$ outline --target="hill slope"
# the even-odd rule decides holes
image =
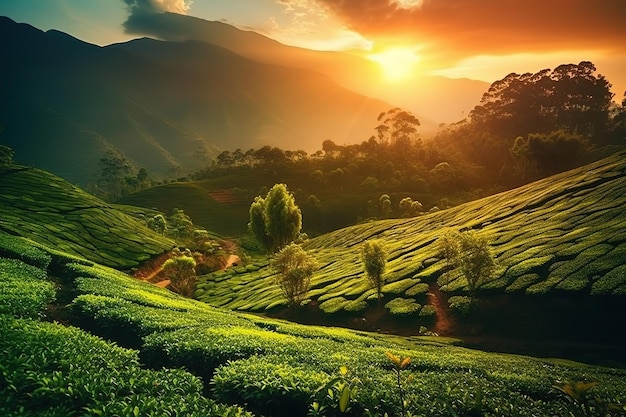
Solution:
[[[527,311],[526,321],[558,297],[573,301],[556,316],[564,321],[570,331],[576,322],[575,317],[586,318],[587,323],[623,304],[626,293],[626,217],[626,153],[622,152],[598,162],[506,192],[442,211],[410,219],[375,221],[343,229],[312,239],[304,245],[320,262],[323,268],[312,278],[310,298],[323,312],[348,314],[359,317],[375,304],[375,292],[365,280],[360,255],[361,244],[368,239],[382,239],[389,252],[383,292],[385,309],[402,317],[413,317],[413,327],[418,316],[432,317],[435,300],[429,294],[467,295],[467,282],[460,276],[444,277],[446,262],[440,258],[435,243],[445,230],[473,230],[489,240],[500,267],[498,274],[479,288],[479,297],[509,302],[502,304],[491,313],[502,314],[517,301],[537,311]],[[274,282],[274,273],[264,260],[258,260],[255,265],[207,276],[199,286],[197,298],[213,305],[242,310],[269,311],[286,303]],[[509,331],[533,331],[509,327]],[[606,329],[605,322],[592,324]]]
[[[380,112],[388,110],[391,105],[348,91],[324,76],[307,70],[287,68],[255,62],[220,47],[201,42],[164,42],[144,39],[103,47],[88,44],[58,31],[43,32],[24,24],[18,24],[7,18],[0,18],[0,34],[5,41],[0,46],[3,61],[0,76],[11,81],[0,88],[0,126],[4,127],[1,142],[14,148],[18,162],[32,164],[84,185],[93,180],[98,159],[109,149],[117,148],[138,166],[144,167],[153,175],[170,177],[180,172],[189,172],[204,165],[222,149],[245,149],[267,145],[311,151],[319,149],[323,140],[331,138],[339,142],[359,142],[368,138]]]
[[[56,249],[61,252],[113,267],[127,269],[134,267],[174,247],[174,242],[152,231],[136,218],[125,212],[123,207],[109,205],[68,183],[60,178],[41,170],[23,167],[13,166],[8,168],[0,166],[0,232],[23,237],[40,245]]]
[[[488,353],[452,346],[443,338],[402,338],[342,329],[299,325],[218,309],[185,298],[100,265],[73,261],[44,246],[38,249],[17,237],[0,234],[0,345],[3,382],[0,386],[0,409],[4,415],[129,415],[242,416],[293,417],[308,416],[316,408],[331,416],[341,415],[338,403],[343,382],[355,387],[347,401],[353,415],[427,415],[431,416],[468,415],[578,415],[583,407],[560,394],[552,385],[573,388],[591,380],[593,403],[585,408],[599,412],[606,405],[622,401],[626,386],[626,371],[614,368],[590,366],[567,361]],[[398,392],[393,357],[409,358],[398,373],[403,392]]]

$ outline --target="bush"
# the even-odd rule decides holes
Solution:
[[[4,259],[0,258],[0,313],[7,314],[17,317],[27,317],[34,318],[43,316],[47,305],[55,300],[56,293],[54,285],[46,280],[47,276],[45,272],[35,267],[26,264],[18,260],[12,259]]]
[[[236,416],[251,415],[236,407],[228,407],[217,404],[201,396],[203,387],[199,379],[182,370],[146,370],[141,368],[135,351],[123,349],[76,329],[55,324],[12,319],[0,315],[0,351],[4,353],[1,367],[2,381],[0,385],[0,414],[5,415],[61,416],[78,415],[125,416],[150,415],[223,416]]]
[[[220,367],[216,372],[212,382],[213,392],[217,400],[227,403],[234,403],[245,404],[252,410],[260,415],[283,416],[302,416],[306,414],[313,395],[319,387],[327,383],[331,379],[327,373],[315,371],[314,367],[298,366],[272,362],[257,356],[242,360],[229,362],[228,366]]]

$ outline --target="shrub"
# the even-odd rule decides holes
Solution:
[[[56,293],[54,285],[47,281],[47,276],[44,271],[15,259],[4,259],[0,258],[0,313],[12,315],[16,317],[27,317],[34,318],[43,316],[47,305],[55,299]]]
[[[44,415],[48,416],[91,415],[114,416],[161,415],[210,416],[236,416],[251,415],[240,408],[218,405],[202,396],[203,385],[198,378],[182,370],[164,370],[156,371],[142,369],[138,361],[137,352],[121,348],[90,335],[78,329],[55,324],[13,319],[0,315],[0,351],[4,352],[1,369],[3,382],[0,386],[0,414],[5,415]]]
[[[244,360],[232,361],[216,370],[212,383],[214,395],[219,402],[245,404],[253,411],[261,415],[284,416],[291,416],[306,415],[308,407],[318,387],[326,384],[331,378],[327,373],[315,371],[314,367],[300,366],[272,362],[264,358],[254,356]]]

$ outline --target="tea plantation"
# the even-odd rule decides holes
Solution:
[[[626,369],[585,365],[571,361],[482,352],[452,345],[444,338],[400,337],[328,327],[305,326],[207,305],[133,278],[111,267],[127,268],[168,247],[169,242],[152,233],[129,216],[40,171],[20,168],[2,172],[0,191],[0,416],[339,416],[531,416],[626,415]],[[375,236],[386,239],[393,250],[388,270],[394,278],[385,290],[407,300],[425,292],[424,286],[441,267],[430,245],[436,234],[425,227],[454,218],[459,227],[471,227],[484,233],[518,227],[520,223],[505,222],[525,210],[530,219],[545,198],[569,208],[569,199],[584,205],[586,184],[620,186],[623,176],[616,159],[589,168],[587,182],[571,179],[578,189],[566,200],[544,189],[536,199],[517,197],[524,190],[494,199],[509,200],[508,211],[486,200],[475,206],[465,206],[425,218],[376,222],[310,241],[308,245],[325,264],[315,282],[314,295],[338,310],[367,299],[368,289],[346,284],[361,274],[357,258],[350,258],[362,240]],[[233,294],[230,307],[264,306],[264,296],[278,302],[275,290],[251,291],[247,298],[240,297],[253,278],[270,277],[264,265],[247,265],[232,279],[227,272],[216,275],[215,286],[229,280]],[[520,256],[525,252],[512,239],[499,242],[501,259],[507,251]],[[575,230],[592,228],[571,228],[563,246],[572,241],[584,245],[590,235]],[[610,210],[615,198],[607,187],[598,210]],[[617,250],[624,244],[621,237],[612,235],[600,242]],[[562,224],[584,222],[572,213],[560,219]],[[571,255],[554,253],[554,265]],[[494,282],[502,278],[518,262],[509,266]],[[419,265],[411,254],[425,256]],[[505,292],[515,280],[505,286],[492,285]],[[517,291],[528,292],[538,281]],[[415,241],[400,240],[410,233]],[[543,249],[554,250],[550,240]],[[118,230],[104,234],[113,224]],[[347,279],[333,280],[341,272]],[[49,179],[38,185],[36,177]],[[526,271],[541,271],[535,265]],[[414,229],[424,227],[423,235]]]
[[[58,177],[41,170],[17,166],[0,167],[0,229],[8,233],[29,238],[34,242],[55,249],[60,252],[89,259],[102,264],[123,269],[134,267],[173,247],[174,242],[152,231],[135,217],[142,214],[142,209],[109,205]]]
[[[519,188],[449,209],[412,218],[374,221],[335,231],[310,240],[303,245],[323,266],[312,279],[310,297],[326,313],[363,311],[376,300],[375,291],[368,285],[360,258],[361,245],[366,240],[375,238],[383,242],[389,253],[383,290],[385,306],[393,314],[421,314],[427,316],[434,314],[432,306],[425,308],[429,286],[435,285],[451,296],[463,296],[468,294],[467,281],[459,275],[443,275],[447,264],[438,254],[435,242],[447,230],[472,230],[489,241],[499,267],[497,274],[479,286],[478,295],[508,294],[534,296],[538,301],[543,294],[579,297],[608,297],[614,300],[626,296],[626,165],[626,153],[622,152],[593,164],[548,178]],[[265,259],[260,258],[245,266],[202,277],[195,298],[215,306],[248,311],[265,311],[287,304],[277,286],[273,285],[274,273]]]
[[[480,352],[425,339],[384,336],[341,329],[299,325],[218,309],[139,281],[113,269],[83,260],[79,262],[31,245],[28,240],[1,233],[0,238],[1,269],[3,290],[0,294],[0,415],[75,415],[173,415],[234,416],[238,415],[305,416],[317,403],[318,415],[339,415],[339,390],[345,382],[359,387],[349,396],[350,415],[401,415],[400,388],[410,414],[432,416],[475,415],[506,416],[569,415],[582,406],[567,400],[553,385],[579,381],[599,383],[592,391],[602,404],[626,402],[626,370],[588,366],[564,361]],[[411,364],[401,371],[399,389],[393,366],[385,352],[411,358]],[[60,316],[55,298],[67,301]],[[318,389],[331,381],[330,391]],[[50,321],[58,316],[64,322]]]

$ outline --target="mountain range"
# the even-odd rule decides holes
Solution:
[[[0,17],[0,34],[4,40],[0,45],[4,63],[0,68],[0,109],[1,143],[14,148],[18,162],[43,168],[83,186],[96,180],[98,161],[107,150],[114,149],[126,156],[136,167],[144,167],[154,177],[173,177],[207,165],[222,150],[258,148],[267,145],[314,152],[326,138],[339,143],[357,143],[368,139],[374,131],[377,116],[397,104],[353,92],[343,85],[347,79],[367,78],[374,69],[368,61],[345,54],[311,51],[286,46],[256,33],[243,31],[222,23],[205,21],[185,16],[164,14],[163,18],[184,19],[177,24],[198,35],[169,40],[143,38],[103,47],[90,44],[55,30],[44,32],[26,24],[19,24],[6,17]]]

